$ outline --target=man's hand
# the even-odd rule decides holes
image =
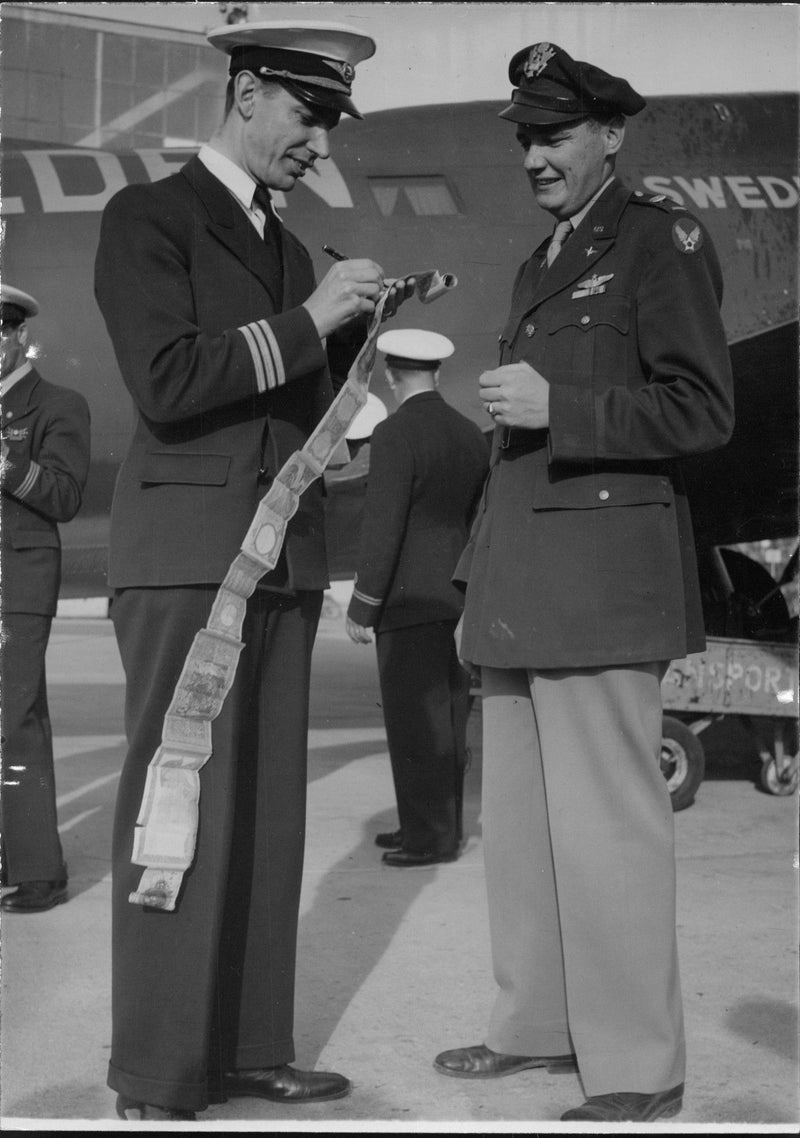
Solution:
[[[479,378],[479,394],[485,409],[500,426],[536,429],[547,427],[549,423],[549,383],[541,374],[525,362],[517,362],[483,373]]]
[[[382,322],[395,315],[402,304],[414,295],[417,280],[413,277],[384,281],[384,286],[390,286],[382,313]]]
[[[346,619],[346,631],[350,639],[355,643],[359,643],[368,644],[372,642],[372,636],[369,628],[359,624],[354,621],[348,616]]]
[[[304,303],[317,329],[319,335],[322,340],[358,315],[373,313],[378,299],[384,287],[384,274],[380,266],[368,259],[353,259],[335,263],[312,294]]]

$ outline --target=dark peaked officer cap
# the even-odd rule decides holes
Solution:
[[[499,117],[518,123],[538,125],[556,124],[595,114],[611,114],[634,115],[645,107],[646,102],[625,80],[611,75],[589,63],[573,60],[569,54],[557,45],[545,41],[521,49],[513,56],[509,65],[509,78],[514,88],[511,104],[500,113]]]
[[[265,21],[222,26],[206,34],[209,42],[230,57],[229,75],[233,76],[245,69],[266,79],[281,83],[303,101],[362,118],[350,97],[356,64],[372,56],[377,48],[373,39],[348,25],[326,22]]]

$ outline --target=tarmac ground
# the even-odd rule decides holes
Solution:
[[[339,1070],[353,1080],[352,1095],[336,1102],[289,1106],[248,1098],[209,1108],[194,1124],[174,1124],[175,1129],[350,1132],[597,1132],[555,1121],[584,1098],[577,1076],[530,1071],[491,1082],[443,1078],[431,1066],[439,1050],[481,1042],[493,994],[484,887],[480,817],[481,717],[477,698],[468,728],[472,758],[465,791],[465,849],[456,862],[407,871],[382,866],[374,835],[396,826],[393,790],[380,706],[373,648],[353,645],[344,635],[342,606],[329,596],[315,652],[310,750],[308,834],[299,938],[296,1019],[297,1067]],[[798,1133],[798,797],[775,797],[758,789],[757,760],[730,723],[706,734],[707,775],[691,808],[676,813],[679,939],[689,1058],[684,1108],[678,1119],[648,1128],[654,1132]],[[56,619],[48,656],[48,678],[55,747],[60,828],[70,873],[70,900],[47,913],[2,917],[1,1127],[5,1130],[130,1130],[114,1116],[115,1095],[104,1083],[110,1044],[110,839],[114,794],[124,753],[122,672],[110,622],[101,618]]]

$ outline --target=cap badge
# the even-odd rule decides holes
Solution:
[[[350,63],[326,58],[325,62],[339,73],[347,84],[351,84],[355,76],[355,69]]]
[[[530,51],[526,62],[523,69],[525,76],[530,79],[540,75],[545,69],[549,61],[555,56],[555,52],[549,43],[544,43],[536,44]]]
[[[696,224],[690,227],[689,223],[676,220],[672,228],[673,239],[679,251],[688,254],[696,252],[702,245],[703,239],[700,226]]]

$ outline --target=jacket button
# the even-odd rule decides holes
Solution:
[[[598,495],[599,499],[603,501],[608,500],[610,496],[609,491],[605,490],[601,490]]]
[[[591,319],[589,315],[585,315],[581,318],[580,322],[582,325],[586,325],[590,323],[590,319]]]

